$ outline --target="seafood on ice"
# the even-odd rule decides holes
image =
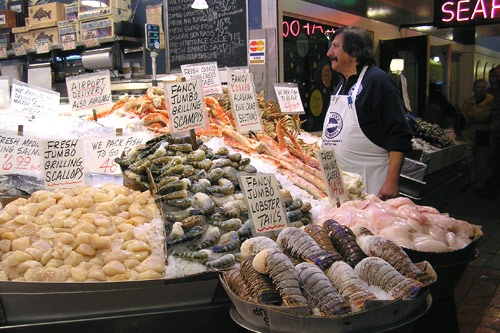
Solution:
[[[482,235],[480,227],[452,217],[445,213],[441,213],[435,208],[428,206],[417,205],[410,199],[406,197],[399,197],[382,201],[374,195],[367,195],[365,199],[345,202],[339,207],[326,207],[314,219],[314,223],[322,224],[324,220],[333,219],[341,224],[349,227],[362,226],[374,233],[389,239],[406,248],[424,252],[447,252],[464,248]]]

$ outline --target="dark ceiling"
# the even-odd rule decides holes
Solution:
[[[430,35],[453,41],[466,45],[475,44],[494,51],[500,52],[500,24],[495,24],[455,28],[440,28],[432,27],[434,7],[434,0],[412,0],[408,1],[400,0],[346,0],[342,1],[322,0],[309,0],[308,2],[315,3],[326,7],[333,8],[360,16],[365,17],[400,27],[418,30]],[[426,27],[431,30],[420,30]]]

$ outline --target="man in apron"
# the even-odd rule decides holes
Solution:
[[[333,33],[331,46],[326,55],[331,59],[331,67],[343,77],[331,99],[329,108],[325,118],[322,137],[323,148],[334,148],[339,166],[342,170],[359,174],[364,178],[367,194],[374,194],[383,200],[399,196],[399,177],[404,158],[404,153],[412,148],[412,137],[405,113],[403,100],[392,78],[385,72],[375,66],[372,40],[365,30],[358,27],[349,26],[338,29]]]

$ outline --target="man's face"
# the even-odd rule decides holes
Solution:
[[[344,51],[343,46],[343,34],[335,36],[334,40],[332,41],[331,46],[327,53],[327,55],[331,61],[331,68],[336,71],[345,75],[351,71],[356,68],[356,58],[349,55]]]
[[[485,81],[479,81],[474,85],[473,90],[474,93],[477,98],[481,98],[485,96],[486,94],[487,85]]]

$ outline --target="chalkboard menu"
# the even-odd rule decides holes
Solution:
[[[247,54],[247,1],[237,0],[205,0],[210,8],[202,10],[197,10],[190,8],[194,0],[169,0],[166,5],[167,65],[167,71],[180,69],[180,65],[204,62],[216,61],[219,68],[226,67],[239,67],[248,65]]]

